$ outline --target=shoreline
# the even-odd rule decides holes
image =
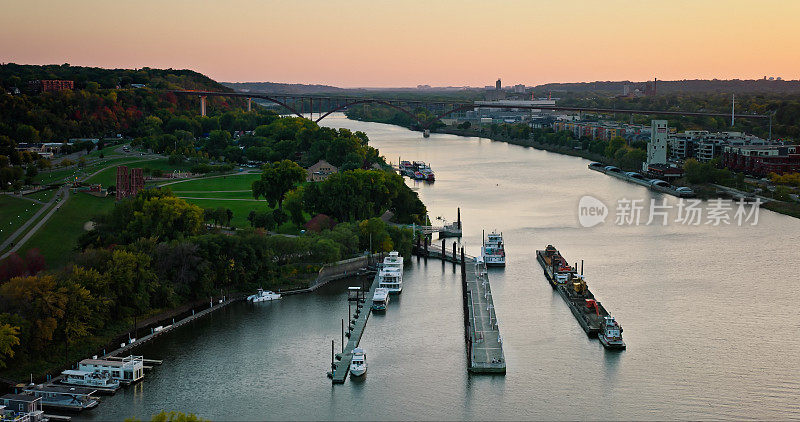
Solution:
[[[608,158],[600,154],[596,154],[583,150],[577,150],[563,146],[558,146],[540,143],[532,139],[517,139],[493,136],[468,129],[461,129],[449,127],[444,127],[431,132],[467,137],[477,137],[536,149],[559,154],[582,158],[590,161],[599,162],[605,165],[615,165],[608,162]],[[764,203],[761,207],[776,213],[790,217],[800,219],[800,205],[792,202],[774,200]],[[713,183],[704,183],[697,185],[689,185],[697,194],[697,199],[708,200],[714,198],[714,194],[719,194]],[[374,121],[347,116],[347,118],[358,121],[388,124],[403,127],[413,131],[419,131],[413,127],[393,123]],[[748,192],[725,186],[728,189],[737,191],[744,196],[750,195]]]

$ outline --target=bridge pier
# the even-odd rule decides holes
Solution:
[[[207,104],[206,106],[207,97],[205,96],[200,96],[200,108],[201,116],[205,117],[207,114]]]

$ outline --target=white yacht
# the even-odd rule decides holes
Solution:
[[[401,270],[403,269],[404,262],[403,261],[403,257],[399,255],[399,252],[395,251],[391,251],[388,256],[384,258],[383,265],[384,268],[395,268]]]
[[[353,355],[350,366],[350,371],[351,375],[356,376],[360,376],[365,374],[367,370],[366,354],[362,348],[354,348]]]
[[[281,295],[272,291],[266,291],[260,288],[259,288],[257,293],[253,295],[247,296],[247,300],[254,303],[259,302],[275,300],[281,298]]]
[[[484,261],[487,266],[505,266],[506,262],[506,258],[502,233],[498,233],[494,231],[488,235],[484,242],[481,255]]]
[[[383,264],[379,274],[379,288],[384,288],[390,293],[400,293],[402,290],[403,266],[403,257],[396,251],[391,251],[388,256],[384,258]]]

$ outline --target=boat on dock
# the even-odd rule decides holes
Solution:
[[[42,405],[45,409],[76,411],[78,412],[96,407],[99,403],[99,399],[93,396],[98,391],[93,388],[61,385],[41,384],[29,386],[23,389],[24,394],[30,395],[34,397],[40,397]]]
[[[356,348],[353,350],[353,354],[349,369],[352,376],[361,376],[365,374],[367,370],[366,355],[365,351],[361,348]]]
[[[560,295],[565,301],[580,325],[590,337],[600,336],[602,330],[604,339],[600,341],[606,348],[613,349],[625,348],[622,338],[622,328],[589,290],[584,275],[577,272],[577,265],[571,267],[566,260],[553,245],[548,245],[545,250],[536,250],[536,257],[543,269],[544,274],[550,284]],[[609,319],[615,324],[608,327]],[[606,334],[606,327],[611,330]]]
[[[120,382],[112,378],[110,374],[96,371],[70,370],[62,371],[63,378],[60,381],[61,384],[76,386],[87,387],[95,389],[100,393],[109,394],[114,394],[120,387]]]
[[[82,371],[97,372],[104,374],[108,374],[111,378],[124,384],[129,384],[141,380],[144,376],[144,357],[131,355],[120,359],[111,357],[103,359],[98,359],[94,358],[81,360],[78,365],[78,369]]]
[[[486,266],[505,266],[506,262],[506,258],[502,233],[491,232],[486,238],[483,243],[483,246],[481,250],[481,257]]]
[[[266,301],[276,300],[281,298],[281,295],[272,291],[266,291],[260,288],[259,288],[257,293],[253,295],[247,296],[247,300],[254,303]]]
[[[384,288],[376,288],[373,296],[373,300],[371,308],[374,311],[385,311],[389,302],[390,298],[388,289]]]
[[[387,257],[385,257],[378,275],[379,283],[378,287],[386,289],[388,293],[400,293],[402,289],[403,267],[404,263],[403,258],[397,251],[391,251]]]
[[[412,162],[408,161],[400,161],[398,168],[400,174],[416,180],[428,181],[432,182],[435,181],[435,174],[429,165],[421,161],[416,161]]]

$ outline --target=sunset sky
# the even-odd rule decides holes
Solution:
[[[728,78],[755,79],[766,75],[800,80],[800,1],[796,0],[627,0],[530,0],[526,1],[416,0],[394,1],[144,0],[1,0],[0,5],[0,62],[125,67],[191,68],[220,81],[267,81],[293,83],[318,83],[342,86],[490,85],[500,76],[505,84],[613,80]]]

